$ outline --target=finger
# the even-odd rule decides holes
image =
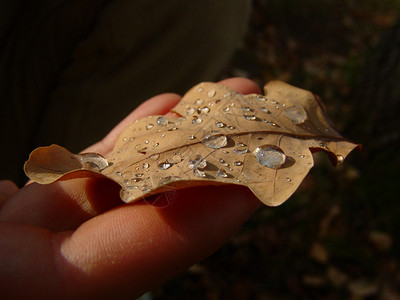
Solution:
[[[17,186],[15,183],[9,180],[0,180],[0,209],[6,201],[13,195],[17,192],[19,188]]]
[[[11,222],[32,225],[45,228],[55,232],[76,229],[79,225],[87,220],[123,203],[119,196],[120,186],[111,180],[95,178],[79,178],[70,180],[56,182],[51,184],[45,185],[34,183],[24,187],[16,193],[5,203],[0,211],[0,221],[5,222]]]
[[[105,155],[110,152],[113,148],[116,141],[119,135],[129,124],[138,119],[151,115],[162,115],[168,112],[178,103],[181,98],[179,95],[170,93],[158,95],[149,99],[143,103],[120,122],[117,126],[113,128],[107,136],[97,143],[87,148],[83,152],[95,152],[100,154]]]
[[[129,205],[111,210],[102,215],[92,219],[79,228],[72,236],[60,238],[56,244],[60,248],[58,269],[63,270],[64,282],[85,294],[91,292],[100,293],[89,296],[107,295],[104,297],[132,294],[132,297],[137,296],[181,272],[193,264],[208,256],[224,243],[248,218],[258,206],[258,202],[248,190],[237,186],[219,186],[221,187],[197,188],[189,189],[177,192],[176,199],[170,206],[160,209],[153,206],[143,204]]]
[[[247,78],[235,77],[236,78],[231,78],[220,81],[219,83],[222,84],[226,85],[232,88],[238,92],[242,94],[248,94],[255,93],[260,94],[261,90],[255,82]]]

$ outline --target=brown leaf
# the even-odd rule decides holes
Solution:
[[[241,95],[225,86],[213,83],[202,83],[192,88],[183,98],[173,110],[182,117],[151,116],[135,121],[122,132],[113,151],[106,159],[96,154],[73,155],[60,146],[53,145],[47,148],[39,148],[34,151],[25,165],[25,171],[30,178],[40,183],[49,183],[61,178],[78,176],[84,170],[103,175],[117,182],[122,186],[121,197],[125,202],[131,202],[162,191],[167,186],[178,188],[201,185],[220,184],[235,184],[247,186],[265,204],[275,206],[285,201],[297,188],[313,165],[312,153],[318,151],[326,151],[334,165],[341,163],[344,159],[357,145],[344,139],[331,125],[324,113],[318,98],[309,92],[278,81],[271,81],[265,87],[265,95]]]

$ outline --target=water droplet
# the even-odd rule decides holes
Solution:
[[[214,89],[209,90],[207,93],[207,95],[209,98],[213,98],[216,94],[216,90]]]
[[[293,123],[298,125],[304,123],[307,119],[307,113],[304,108],[303,106],[302,106],[297,105],[286,108],[284,111],[286,115]]]
[[[259,109],[264,112],[268,114],[272,113],[268,110],[268,109],[264,107],[260,107]]]
[[[178,117],[175,121],[175,125],[182,125],[180,124],[186,120],[184,117]]]
[[[233,130],[236,128],[233,126],[227,126],[228,129]]]
[[[162,138],[164,138],[166,134],[165,133],[161,134],[160,138],[161,137]]]
[[[217,171],[217,176],[223,178],[227,178],[228,176],[228,174],[224,171],[226,170],[220,169]]]
[[[256,98],[257,100],[262,101],[266,101],[266,100],[265,96],[258,95]]]
[[[230,107],[226,107],[223,109],[224,112],[228,112],[230,109]]]
[[[205,115],[205,114],[209,113],[210,109],[209,107],[205,106],[203,107],[198,109],[198,113],[201,114]]]
[[[131,142],[133,142],[135,138],[134,137],[130,137],[129,140]]]
[[[157,160],[158,159],[160,155],[158,154],[154,154],[149,157],[149,158],[153,160]]]
[[[190,108],[188,108],[186,113],[188,114],[186,115],[193,115],[196,111],[196,109],[192,107]]]
[[[203,120],[201,119],[202,118],[196,117],[192,120],[192,124],[198,125],[198,124],[202,123]]]
[[[305,158],[305,155],[300,155],[297,157],[301,158]]]
[[[151,190],[151,186],[150,186],[146,184],[141,187],[140,188],[141,191],[146,192],[150,191]]]
[[[203,90],[202,86],[201,88],[200,86],[197,90],[198,92],[202,92]]]
[[[191,135],[187,138],[189,138],[189,140],[193,140],[197,138],[193,135]]]
[[[176,164],[180,163],[183,159],[181,155],[179,154],[175,154],[170,158],[170,162],[174,164]]]
[[[199,155],[193,160],[190,160],[188,163],[189,170],[190,169],[195,169],[199,168],[200,169],[204,169],[207,165],[207,161],[204,159]]]
[[[147,144],[149,143],[149,140],[145,140],[144,143]]]
[[[159,146],[159,143],[155,143],[153,146],[153,148],[155,148]]]
[[[247,145],[241,142],[238,142],[237,145],[239,147],[246,147]]]
[[[164,126],[168,125],[169,122],[168,119],[162,116],[160,117],[158,117],[156,121],[156,124],[159,126]]]
[[[336,156],[337,160],[338,165],[339,164],[343,163],[344,159],[345,158],[341,155],[338,155]]]
[[[117,175],[115,176],[122,176],[122,173],[119,171],[118,170],[115,174]]]
[[[165,170],[170,168],[170,166],[171,168],[173,164],[169,162],[166,159],[166,161],[159,164],[158,167],[161,170]]]
[[[239,161],[235,161],[233,164],[236,166],[240,166],[243,165],[243,162]]]
[[[245,112],[252,112],[255,111],[251,108],[247,106],[242,106],[242,111]]]
[[[147,124],[146,126],[146,130],[149,130],[153,128],[155,126],[152,124]]]
[[[194,169],[193,172],[195,176],[202,178],[206,177],[206,173],[203,171],[196,169]]]
[[[167,130],[169,131],[173,131],[179,129],[174,125],[176,124],[169,123],[167,126]]]
[[[128,138],[127,140],[127,137],[125,137],[121,140],[124,142],[127,142]]]
[[[215,121],[215,124],[218,128],[222,128],[226,127],[226,124],[222,122],[217,121],[216,123]]]
[[[244,115],[244,117],[246,120],[250,120],[253,121],[257,119],[255,115]]]
[[[226,146],[227,144],[227,138],[226,136],[216,132],[212,132],[204,135],[201,141],[204,145],[210,148],[215,149],[219,149]]]
[[[207,165],[207,163],[205,159],[204,159],[199,155],[197,155],[195,159],[189,161],[188,164],[189,169],[204,169]]]
[[[181,178],[177,176],[167,176],[163,178],[159,181],[158,185],[164,185],[174,181],[180,180]]]
[[[109,166],[108,162],[105,158],[100,155],[93,153],[86,153],[84,154],[76,155],[79,159],[81,162],[83,168],[93,170],[99,171],[104,169]]]
[[[245,154],[249,152],[247,148],[243,149],[235,149],[232,151],[236,154]]]
[[[195,102],[195,105],[199,105],[198,106],[203,104],[205,102],[201,99],[197,99]]]
[[[149,164],[145,162],[145,163],[142,164],[142,168],[144,169],[148,169],[150,166],[150,164]]]
[[[271,100],[270,103],[273,104],[278,104],[278,102],[274,100]]]
[[[289,178],[284,179],[287,181],[285,182],[289,182],[293,181]]]
[[[255,155],[258,162],[262,165],[272,169],[277,169],[283,165],[284,164],[286,160],[286,156],[280,148],[273,145],[264,145],[259,147],[258,147],[254,150],[253,154]]]

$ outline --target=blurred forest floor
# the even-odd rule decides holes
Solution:
[[[391,299],[400,299],[400,204],[396,198],[395,188],[399,183],[398,171],[400,167],[397,148],[386,146],[380,151],[370,142],[379,138],[364,133],[362,127],[370,121],[358,111],[372,111],[375,107],[362,107],[362,101],[356,99],[363,87],[363,76],[380,40],[397,22],[400,9],[400,0],[365,0],[361,1],[341,0],[255,0],[247,34],[243,43],[221,77],[242,76],[254,79],[261,87],[266,81],[280,79],[318,94],[324,101],[328,114],[339,131],[346,137],[364,145],[362,153],[354,151],[340,167],[333,168],[323,154],[314,156],[316,161],[315,166],[295,194],[282,206],[274,208],[265,207],[259,210],[231,240],[212,256],[191,268],[179,277],[152,291],[153,299]]]

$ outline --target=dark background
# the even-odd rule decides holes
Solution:
[[[220,77],[243,76],[253,79],[261,86],[269,80],[280,79],[318,94],[326,105],[327,111],[337,128],[344,136],[363,145],[362,152],[353,151],[342,166],[333,169],[325,155],[315,155],[316,164],[299,189],[286,203],[276,208],[265,207],[259,210],[233,238],[211,257],[191,268],[179,277],[152,291],[154,299],[376,299],[400,299],[400,206],[397,191],[399,185],[400,83],[400,25],[398,21],[400,0],[365,0],[361,1],[339,0],[255,0],[248,31],[243,44]]]

